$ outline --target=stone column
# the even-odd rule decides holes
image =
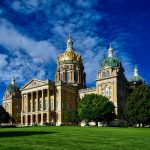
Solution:
[[[43,108],[44,96],[44,90],[42,90],[42,110],[41,108],[42,112],[44,109]],[[43,111],[41,114],[41,126],[43,123]]]
[[[24,107],[24,95],[22,95],[22,102],[21,115],[21,126],[23,123],[23,119]]]
[[[42,110],[41,108],[42,112],[44,109],[43,108],[44,104],[43,106],[44,98],[44,90],[42,90],[42,99],[41,104]]]
[[[49,119],[50,115],[50,91],[48,86],[47,93],[47,121],[49,124],[50,121],[50,117]]]
[[[25,124],[27,127],[28,123],[28,119],[26,114],[25,116]]]
[[[26,108],[25,112],[27,113],[29,109],[28,104],[28,94],[27,92],[26,99]]]
[[[39,102],[38,91],[36,91],[36,112],[40,111],[39,110],[39,107],[38,109],[39,105]],[[37,120],[36,119],[36,121],[37,121]]]
[[[33,92],[31,92],[31,112],[33,112]]]
[[[41,125],[43,125],[43,111],[41,114]]]
[[[23,114],[21,112],[21,125],[23,125]]]
[[[24,110],[24,93],[22,96],[22,109],[21,111],[23,114]]]
[[[38,114],[36,114],[36,122],[38,125]]]

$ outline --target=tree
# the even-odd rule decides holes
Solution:
[[[101,95],[93,94],[88,94],[86,95],[81,99],[80,98],[79,106],[79,110],[78,108],[79,114],[79,115],[81,118],[82,119],[87,121],[87,122],[91,121],[95,121],[95,122],[97,126],[99,121],[102,122],[107,122],[109,125],[109,123],[113,118],[114,120],[115,114],[115,108],[114,104],[110,101],[109,100],[109,99]]]
[[[125,107],[125,115],[127,120],[132,124],[140,124],[138,125],[142,124],[144,126],[146,124],[150,124],[150,86],[146,85],[141,85],[137,87],[136,87],[130,95],[129,93]]]
[[[4,108],[0,105],[0,123],[9,123],[11,118],[8,112],[6,112]]]
[[[79,116],[78,111],[72,110],[65,112],[64,116],[64,120],[67,122],[69,122],[73,123],[73,125],[77,124],[81,121],[80,120]]]

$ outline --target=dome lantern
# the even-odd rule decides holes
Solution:
[[[69,36],[67,43],[67,50],[73,50],[73,42],[71,38],[70,33]]]
[[[101,68],[108,67],[122,67],[122,65],[119,59],[118,58],[113,56],[113,50],[112,45],[110,42],[110,46],[108,50],[108,57],[104,59],[101,65]]]
[[[15,77],[13,76],[11,81],[11,85],[15,85]]]
[[[135,67],[134,72],[134,76],[138,76],[138,69],[139,68]]]
[[[58,63],[63,62],[82,62],[82,58],[81,57],[78,53],[74,51],[73,46],[73,42],[71,37],[69,34],[69,37],[67,41],[67,48],[62,54],[58,56]]]
[[[140,76],[139,76],[138,72],[138,68],[136,66],[134,70],[134,75],[131,77],[130,82],[130,83],[137,84],[141,84],[145,83],[144,79]]]
[[[113,50],[111,42],[110,41],[110,46],[108,50],[108,57],[113,57]]]

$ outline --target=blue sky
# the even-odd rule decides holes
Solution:
[[[150,65],[149,61],[150,49],[150,2],[146,0],[86,0],[66,1],[58,0],[1,0],[0,3],[0,100],[6,87],[10,82],[13,74],[16,78],[18,86],[22,86],[28,81],[33,78],[54,80],[54,76],[56,65],[57,56],[66,49],[66,42],[69,32],[74,40],[74,48],[84,58],[85,71],[87,75],[87,86],[94,86],[96,74],[100,68],[100,63],[107,54],[107,50],[111,41],[112,43],[115,55],[122,61],[127,79],[129,79],[133,74],[134,65],[137,65],[139,69],[139,74],[145,79],[146,83],[150,83]]]

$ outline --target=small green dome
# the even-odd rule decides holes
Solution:
[[[130,83],[139,84],[143,84],[144,83],[144,79],[140,76],[133,76],[132,78],[131,76]]]
[[[118,58],[114,57],[106,57],[108,58],[104,59],[101,65],[102,69],[104,67],[121,67],[122,65]]]
[[[6,90],[11,93],[14,92],[16,92],[14,93],[21,91],[19,90],[20,88],[19,87],[13,84],[10,84],[7,88]]]

